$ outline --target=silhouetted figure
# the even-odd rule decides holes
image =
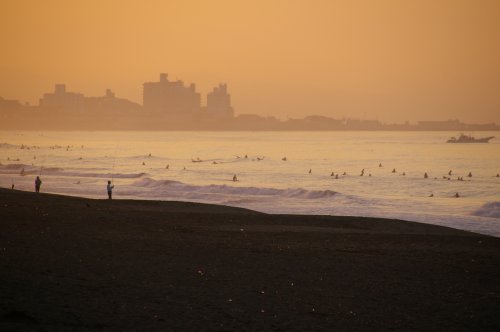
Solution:
[[[368,176],[371,177],[372,175],[370,172]]]
[[[108,199],[111,200],[112,198],[112,190],[114,189],[114,185],[111,184],[111,181],[108,180],[107,189]]]
[[[432,193],[428,196],[430,197],[434,197],[434,194]]]
[[[237,179],[236,173],[233,177],[233,182],[239,181]]]
[[[332,172],[330,176],[334,176],[334,172]]]
[[[214,160],[212,164],[214,164],[214,165],[218,163],[215,161]]]
[[[248,159],[248,157],[246,153],[245,155],[245,159]]]
[[[469,171],[468,177],[472,177],[472,173],[470,172]]]
[[[379,167],[382,167],[382,163],[379,163]]]
[[[345,172],[344,171],[342,175],[346,176],[348,174]]]
[[[142,162],[142,165],[145,166],[146,165],[145,162]]]
[[[497,173],[496,177],[498,177],[496,178],[500,177],[500,174]]]
[[[42,184],[42,181],[38,175],[35,180],[35,189],[36,193],[39,193],[41,184]]]
[[[284,157],[283,156],[282,161],[287,161],[287,159],[288,158]]]
[[[312,173],[312,169],[310,169],[309,172],[310,175]]]
[[[152,157],[151,153],[149,153],[148,157]]]
[[[169,164],[167,164],[165,168],[168,169],[169,169]]]
[[[407,174],[404,172],[403,171],[402,176],[405,176]]]
[[[396,173],[396,169],[394,168],[393,167],[392,173]]]
[[[427,179],[428,177],[428,175],[425,171],[424,176],[424,178]]]
[[[336,174],[335,177],[335,179],[338,179],[338,174]]]
[[[460,196],[458,192],[454,195],[454,197],[459,198]]]
[[[450,175],[452,175],[452,170],[449,170],[448,175],[452,176]]]

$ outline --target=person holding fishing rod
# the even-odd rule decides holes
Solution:
[[[42,179],[41,181],[40,177],[42,173],[43,166],[43,162],[42,165],[40,168],[39,176],[36,177],[35,182],[35,189],[36,193],[38,193],[40,192],[40,188],[42,183]]]
[[[112,191],[114,187],[114,186],[111,181],[108,180],[107,188],[108,198],[110,201],[112,198]]]
[[[116,155],[113,161],[112,176],[112,181],[108,180],[107,189],[108,199],[111,200],[112,198],[112,191],[114,188],[114,172],[116,159]],[[115,148],[115,152],[116,150],[118,146],[116,146]]]
[[[36,193],[39,193],[41,184],[42,184],[42,179],[41,181],[40,176],[37,176],[35,180],[35,189]]]

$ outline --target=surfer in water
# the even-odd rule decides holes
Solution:
[[[233,176],[233,182],[239,181],[238,180],[236,174]]]
[[[424,176],[424,178],[427,179],[428,177],[428,175],[425,171]]]

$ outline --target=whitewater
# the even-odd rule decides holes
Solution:
[[[473,133],[476,137],[497,136],[489,144],[446,144],[446,140],[457,132],[137,132],[114,132],[0,131],[0,187],[34,191],[34,180],[37,175],[43,179],[42,192],[97,198],[106,198],[106,181],[113,180],[115,199],[180,200],[242,207],[268,213],[297,214],[341,215],[392,218],[442,225],[500,237],[500,148],[500,132]]]

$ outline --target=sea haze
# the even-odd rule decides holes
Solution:
[[[500,237],[500,176],[500,132],[477,132],[476,137],[497,136],[487,144],[446,144],[447,138],[459,134],[452,132],[35,132],[0,131],[0,186],[33,191],[35,178],[38,174],[43,179],[42,192],[47,192],[95,198],[106,198],[106,180],[114,181],[114,198],[194,201],[243,207],[269,213],[371,216],[409,220],[448,226]],[[238,181],[232,181],[235,174]]]

